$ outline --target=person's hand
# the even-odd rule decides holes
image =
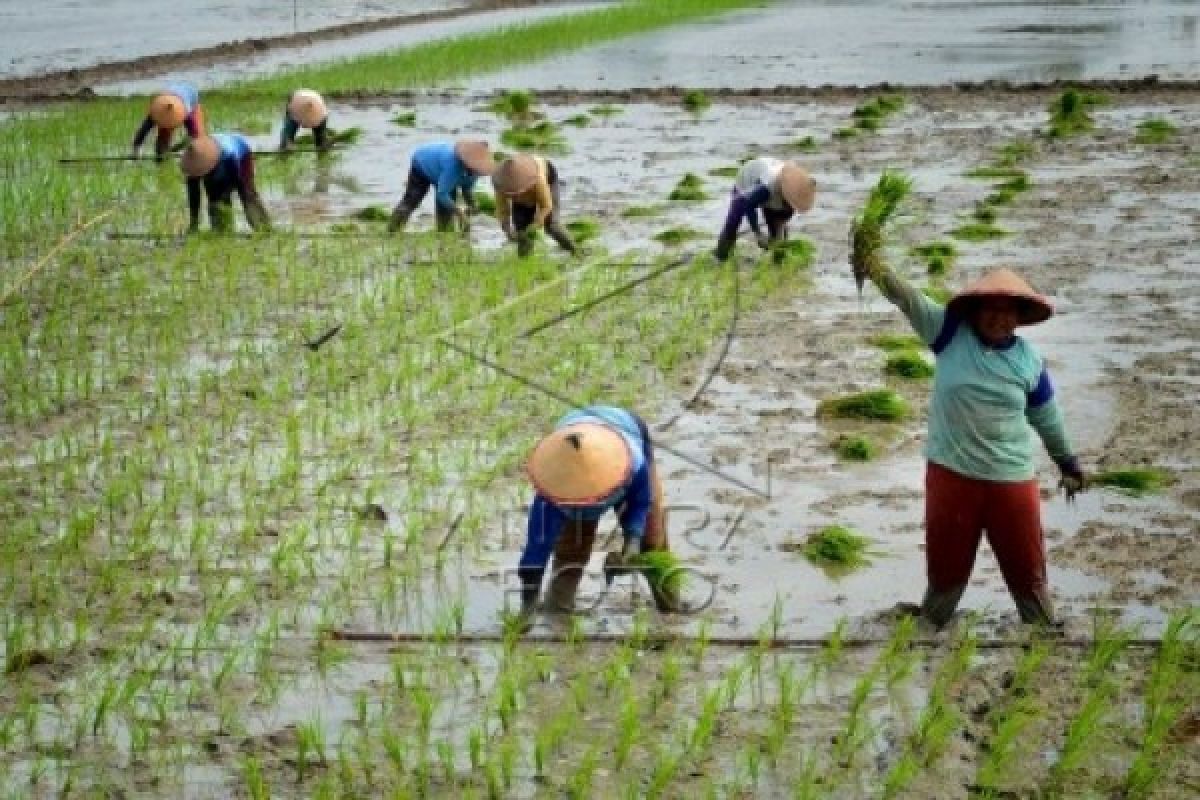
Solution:
[[[756,240],[760,248],[764,250],[769,250],[771,246],[771,241],[768,234],[758,233],[756,236]]]
[[[1086,476],[1075,457],[1072,456],[1057,462],[1061,475],[1058,487],[1063,490],[1068,503],[1073,503],[1077,494],[1085,490],[1087,485]]]
[[[626,535],[621,555],[622,561],[627,563],[631,560],[635,559],[642,553],[642,537],[631,535]]]

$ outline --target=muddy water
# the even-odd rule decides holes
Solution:
[[[609,44],[535,65],[510,69],[478,79],[472,86],[548,88],[559,86],[616,88],[667,85],[694,86],[871,85],[883,82],[914,85],[990,79],[1029,80],[1135,77],[1156,73],[1164,78],[1194,78],[1200,74],[1200,10],[1195,3],[1170,0],[1099,2],[1092,0],[965,2],[958,0],[866,0],[784,0],[764,8]]]
[[[676,549],[695,571],[690,600],[712,612],[715,634],[748,635],[766,622],[778,597],[786,635],[823,635],[844,615],[869,635],[897,602],[918,600],[924,584],[921,446],[926,389],[895,384],[918,411],[918,419],[892,427],[831,424],[814,419],[820,399],[882,384],[880,353],[864,343],[870,333],[905,331],[904,320],[872,291],[860,302],[846,269],[845,225],[884,166],[902,167],[916,179],[917,199],[898,236],[910,244],[945,236],[990,189],[962,173],[989,160],[995,147],[1044,125],[1049,94],[976,97],[918,96],[876,136],[834,143],[829,134],[849,120],[853,104],[774,101],[717,105],[698,116],[672,104],[632,103],[584,128],[563,127],[571,152],[553,157],[564,178],[564,217],[593,216],[601,224],[601,243],[612,250],[663,249],[650,238],[665,227],[688,226],[712,235],[724,212],[728,180],[706,174],[756,151],[797,155],[815,172],[822,188],[819,204],[795,226],[819,248],[810,291],[739,319],[732,347],[711,384],[690,409],[683,406],[697,383],[684,387],[655,420],[666,451],[662,456]],[[1199,528],[1197,511],[1180,500],[1196,484],[1194,455],[1157,446],[1145,434],[1155,415],[1174,415],[1184,429],[1195,425],[1195,410],[1182,399],[1194,370],[1198,316],[1194,242],[1199,186],[1190,151],[1200,122],[1200,106],[1193,95],[1162,95],[1150,100],[1126,99],[1096,114],[1100,133],[1091,139],[1039,144],[1027,167],[1036,187],[1000,216],[1012,236],[986,244],[959,243],[961,258],[947,282],[954,287],[999,262],[1016,265],[1056,300],[1060,314],[1027,334],[1047,357],[1076,446],[1087,464],[1165,463],[1180,470],[1181,486],[1168,496],[1135,500],[1095,490],[1070,507],[1053,494],[1054,469],[1040,456],[1051,582],[1071,632],[1086,635],[1092,608],[1115,608],[1126,622],[1157,631],[1170,609],[1200,600],[1194,569],[1146,566],[1134,578],[1096,542],[1116,530],[1127,563],[1140,563],[1139,537],[1147,530],[1171,558],[1188,558],[1183,539]],[[506,126],[477,99],[417,102],[418,130],[391,125],[389,117],[414,106],[345,110],[345,121],[368,129],[361,143],[330,166],[349,188],[276,199],[298,223],[328,223],[365,204],[392,205],[402,190],[408,151],[429,138],[476,134],[495,141]],[[506,548],[464,568],[465,628],[488,632],[504,606],[520,541],[493,531]],[[858,528],[873,540],[872,566],[850,574],[831,574],[811,565],[797,552],[806,535],[835,522]],[[629,580],[605,589],[596,555],[584,585],[585,625],[596,631],[624,631],[646,595]],[[964,603],[999,631],[1016,620],[994,560],[985,545]],[[625,219],[619,213],[630,205],[660,205],[685,171],[702,176],[710,199],[696,204],[668,204],[659,218]],[[828,447],[836,433],[867,430],[886,453],[868,465],[840,465]],[[1181,129],[1180,143],[1157,150],[1128,144],[1138,120],[1167,115]],[[1165,361],[1194,369],[1171,377],[1172,393],[1135,402],[1131,392]],[[472,234],[485,250],[502,244],[495,225],[482,220]],[[547,116],[560,121],[589,110],[591,103],[546,106]],[[1161,306],[1159,322],[1124,300],[1142,293]],[[810,133],[822,144],[815,155],[798,155],[788,144]],[[416,608],[400,626],[425,630],[433,618]],[[672,628],[695,630],[698,615],[663,619]],[[563,620],[547,615],[542,630],[558,630]],[[415,226],[430,227],[429,199]],[[755,269],[743,244],[742,270]],[[702,252],[712,244],[705,238],[689,247]]]
[[[331,0],[319,3],[303,0],[263,0],[250,3],[208,0],[175,6],[170,15],[150,13],[144,4],[125,0],[97,3],[62,0],[40,3],[5,0],[0,6],[0,77],[13,77],[212,45],[231,40],[278,35],[400,14],[466,6],[466,0],[407,0],[402,4],[370,0]]]

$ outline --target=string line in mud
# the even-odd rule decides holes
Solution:
[[[575,408],[587,405],[587,401],[578,401],[516,372],[482,354],[477,353],[459,345],[450,338],[440,337],[439,342],[462,355],[475,361],[494,371],[519,383],[524,386],[559,402],[570,408]],[[672,454],[686,463],[720,479],[765,499],[770,499],[770,493],[743,481],[672,447],[665,443],[656,440],[654,444],[655,448]],[[768,488],[770,485],[770,461],[767,462]]]

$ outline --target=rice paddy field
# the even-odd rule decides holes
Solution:
[[[1100,82],[1070,86],[744,87],[744,76],[724,86],[455,89],[446,85],[648,30],[771,12],[757,3],[637,0],[532,23],[551,44],[531,55],[486,32],[420,46],[428,49],[202,90],[210,129],[245,131],[260,151],[273,149],[286,86],[328,87],[332,127],[349,134],[332,156],[261,157],[255,166],[275,229],[187,235],[184,184],[172,163],[58,164],[60,157],[122,153],[145,110],[145,96],[5,107],[0,141],[0,797],[1190,798],[1200,796],[1200,411],[1200,88],[1190,83]],[[938,632],[907,613],[924,588],[922,447],[933,360],[869,284],[860,296],[849,267],[851,225],[885,169],[912,180],[887,229],[887,260],[938,297],[998,265],[1014,266],[1057,303],[1058,315],[1027,333],[1047,358],[1077,451],[1097,483],[1068,506],[1048,458],[1039,462],[1050,576],[1062,630],[1021,627],[986,546],[957,619]],[[672,546],[683,570],[684,613],[658,614],[637,575],[606,585],[596,552],[575,615],[540,613],[526,634],[512,621],[529,488],[520,468],[532,444],[571,406],[594,402],[632,406],[649,420],[666,488]],[[386,236],[386,210],[401,196],[409,151],[423,140],[486,137],[496,150],[546,153],[563,175],[563,215],[585,252],[571,259],[543,237],[531,259],[517,260],[494,221],[477,215],[468,237],[434,235],[429,200],[403,236]],[[798,159],[819,180],[816,208],[793,220],[788,245],[762,254],[746,236],[725,265],[710,256],[739,161],[758,154]]]

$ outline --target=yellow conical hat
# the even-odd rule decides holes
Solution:
[[[786,162],[779,175],[780,192],[785,200],[796,212],[808,212],[814,204],[815,196],[816,182],[807,171],[793,162]]]
[[[152,99],[148,113],[155,125],[163,129],[174,130],[183,124],[187,113],[182,98],[174,94],[168,93],[160,93]]]
[[[517,195],[529,190],[536,184],[539,173],[538,163],[534,157],[522,153],[508,158],[498,166],[492,176],[492,181],[496,192],[508,195]]]
[[[526,464],[526,471],[539,494],[554,504],[564,506],[588,506],[601,502],[627,484],[632,474],[633,454],[625,438],[615,429],[599,423],[581,422],[558,429],[541,440],[535,447]]]

